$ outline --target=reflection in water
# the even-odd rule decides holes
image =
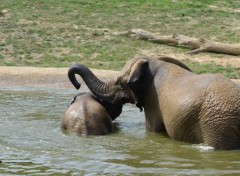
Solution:
[[[149,133],[145,131],[144,124],[144,114],[139,112],[139,109],[131,105],[125,106],[121,115],[114,123],[114,133],[104,136],[97,136],[79,137],[75,135],[67,135],[62,132],[60,128],[60,123],[62,115],[73,95],[77,93],[75,90],[65,89],[21,87],[15,88],[0,88],[0,95],[0,157],[0,175],[42,175],[40,174],[52,175],[138,175],[235,175],[240,174],[240,168],[239,151],[213,151],[209,147],[201,145],[193,145],[180,142],[174,141],[161,134]]]

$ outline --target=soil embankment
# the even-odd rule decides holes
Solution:
[[[0,66],[0,86],[42,86],[65,87],[73,87],[69,80],[68,79],[67,74],[68,68],[50,68],[28,67],[14,67]],[[99,78],[106,79],[114,76],[117,75],[118,71],[92,69],[92,70]]]
[[[73,87],[69,80],[68,79],[67,74],[68,68],[50,68],[28,67],[14,67],[0,66],[0,86],[50,86],[63,88],[66,87]],[[105,70],[91,69],[99,78],[104,79],[112,78],[116,76],[118,72],[119,71]],[[233,81],[238,83],[239,84],[240,84],[240,80],[233,80]]]

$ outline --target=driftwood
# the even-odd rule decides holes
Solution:
[[[165,44],[173,46],[182,46],[192,50],[187,53],[191,54],[195,54],[201,52],[211,52],[227,54],[234,55],[240,55],[240,45],[239,43],[235,44],[223,43],[218,42],[204,39],[200,38],[195,38],[183,35],[178,34],[174,34],[170,36],[158,36],[156,35],[140,29],[134,29],[127,32],[118,33],[118,35],[122,35],[133,36],[137,37],[139,39],[148,41],[156,43]]]

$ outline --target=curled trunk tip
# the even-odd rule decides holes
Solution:
[[[68,75],[69,79],[72,83],[76,89],[79,89],[81,85],[77,80],[76,78],[76,74],[77,74],[81,77],[88,87],[93,94],[97,97],[106,101],[107,101],[111,102],[115,97],[115,93],[114,93],[111,91],[112,87],[109,83],[109,82],[106,83],[98,79],[94,73],[88,68],[85,66],[81,64],[74,64],[69,68],[68,73]]]
[[[78,73],[78,68],[81,66],[78,64],[74,64],[69,68],[68,73],[68,77],[71,82],[77,90],[81,87],[81,85],[77,80],[75,74]]]

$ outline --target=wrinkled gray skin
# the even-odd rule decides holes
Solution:
[[[218,74],[203,74],[199,75],[192,73],[188,67],[175,59],[167,57],[162,57],[158,59],[144,58],[137,58],[129,60],[116,80],[111,80],[106,82],[102,82],[93,75],[89,69],[81,65],[74,65],[70,68],[69,73],[70,79],[77,89],[80,85],[76,80],[74,75],[76,70],[82,70],[80,74],[90,89],[97,97],[113,103],[135,103],[140,109],[144,108],[146,123],[146,129],[150,131],[159,132],[166,132],[172,139],[194,143],[204,143],[218,150],[240,149],[240,86],[234,83],[230,80]]]
[[[119,116],[122,110],[122,106],[114,107],[110,104],[101,100],[96,98],[95,96],[90,93],[80,93],[73,98],[73,100],[69,106],[66,110],[62,119],[61,126],[64,129],[71,133],[76,133],[79,135],[105,135],[111,132],[112,132],[112,119],[114,119],[118,116]]]

